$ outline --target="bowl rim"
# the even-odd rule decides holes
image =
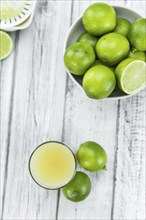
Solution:
[[[81,15],[73,22],[69,28],[69,29],[66,35],[65,40],[63,47],[63,58],[65,53],[65,52],[67,48],[67,42],[71,31],[78,21],[79,22],[82,18],[83,14]],[[85,96],[91,100],[116,100],[128,98],[133,96],[137,94],[145,88],[145,87],[143,88],[137,92],[133,94],[128,95],[128,93],[126,96],[126,94],[122,96],[112,97],[109,96],[103,99],[93,99],[87,96],[87,95]],[[65,69],[67,73],[74,83],[83,91],[84,91],[83,88],[77,81],[66,67],[65,68]],[[110,5],[115,9],[126,9],[130,11],[135,13],[139,18],[142,18],[142,16],[138,13],[134,11],[127,7],[122,6]]]

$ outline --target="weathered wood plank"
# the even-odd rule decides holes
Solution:
[[[120,116],[119,120],[118,137],[117,165],[115,181],[114,213],[113,218],[115,219],[139,219],[143,220],[146,218],[145,213],[145,183],[146,185],[145,178],[145,138],[146,134],[145,129],[145,120],[146,90],[145,90],[133,98],[121,101]]]
[[[56,204],[57,191],[47,191],[39,187],[34,183],[29,175],[28,168],[28,161],[31,151],[39,144],[44,141],[53,139],[56,140],[61,140],[62,136],[62,128],[64,109],[65,86],[66,80],[66,76],[62,59],[63,44],[62,43],[70,23],[70,19],[71,1],[64,4],[58,1],[51,4],[53,12],[52,16],[47,18],[43,15],[41,5],[38,10],[33,23],[29,29],[20,32],[17,41],[18,48],[17,52],[15,72],[15,81],[13,105],[12,120],[10,127],[10,144],[8,165],[8,174],[6,180],[6,190],[4,198],[4,202],[3,219],[55,219],[56,213]],[[4,88],[4,89],[7,94],[7,83]]]
[[[9,58],[3,61],[4,62],[0,61],[0,96],[1,106],[0,117],[1,121],[0,126],[1,124],[0,130],[1,136],[0,134],[1,142],[1,146],[0,150],[1,155],[0,159],[1,169],[1,182],[0,180],[1,186],[1,198],[0,196],[1,202],[1,207],[0,212],[2,211],[3,195],[5,194],[3,194],[5,190],[5,178],[7,174],[7,168],[8,148],[9,143],[8,145],[9,134],[10,130],[9,131],[9,126],[11,122],[11,117],[13,98],[13,92],[14,86],[13,84],[15,76],[14,71],[15,56],[15,52],[13,52],[9,57]],[[15,42],[15,34],[11,34],[12,38],[13,38],[13,42]],[[0,215],[1,217],[1,212]]]

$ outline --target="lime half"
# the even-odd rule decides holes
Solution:
[[[12,51],[13,43],[11,38],[6,32],[0,31],[0,60],[4,59],[5,58],[10,55],[11,51]]]
[[[127,94],[134,94],[141,90],[145,87],[146,83],[146,64],[144,61],[133,59],[135,58],[128,58],[124,60],[117,66],[116,70],[115,70],[118,83],[120,89]]]

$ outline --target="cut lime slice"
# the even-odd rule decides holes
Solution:
[[[138,92],[144,88],[146,84],[146,64],[144,61],[133,59],[135,58],[128,58],[124,60],[117,66],[116,71],[116,73],[118,84],[121,90],[127,94],[134,94]]]
[[[10,55],[11,51],[12,51],[13,43],[11,38],[6,32],[0,31],[0,60],[4,59],[5,58]]]

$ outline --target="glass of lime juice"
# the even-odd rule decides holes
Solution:
[[[36,183],[40,186],[47,189],[58,189],[63,187],[69,183],[73,178],[76,172],[77,163],[76,160],[75,156],[72,150],[68,146],[63,143],[55,141],[51,141],[43,143],[36,148],[32,153],[29,160],[29,171],[31,176]]]

